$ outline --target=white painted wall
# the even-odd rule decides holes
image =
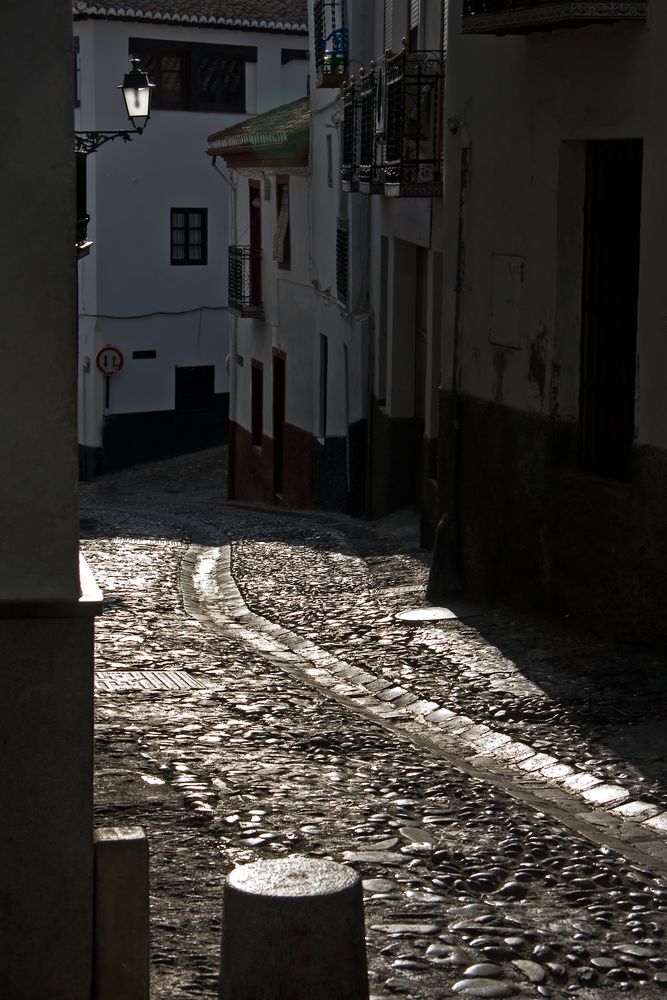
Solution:
[[[95,447],[101,443],[105,380],[94,367],[96,352],[110,343],[123,351],[127,364],[110,386],[110,413],[172,409],[174,398],[174,369],[176,365],[216,365],[216,393],[229,391],[224,362],[229,351],[229,325],[227,307],[227,244],[229,223],[227,188],[206,154],[206,136],[240,120],[247,115],[155,110],[144,134],[127,144],[117,142],[106,146],[88,160],[88,204],[92,219],[88,236],[95,242],[91,253],[80,265],[80,441]],[[128,66],[129,37],[257,46],[258,61],[247,65],[246,91],[248,115],[274,105],[277,92],[290,101],[298,90],[305,91],[306,61],[294,61],[281,66],[281,48],[306,48],[308,39],[302,36],[111,21],[77,21],[73,29],[80,39],[82,96],[77,128],[87,129],[123,128],[126,122],[117,85]],[[204,266],[172,266],[170,262],[170,209],[174,207],[208,208],[208,263]],[[131,361],[132,350],[157,350],[156,360]]]
[[[470,138],[472,162],[467,213],[466,272],[461,307],[461,389],[484,399],[498,398],[499,384],[489,345],[492,261],[494,252],[525,257],[525,278],[521,299],[518,347],[503,351],[502,399],[507,405],[530,412],[549,412],[549,389],[542,395],[529,374],[531,347],[541,335],[547,345],[547,378],[559,382],[559,417],[575,420],[578,412],[580,266],[575,265],[580,246],[584,142],[592,139],[644,138],[644,167],[637,356],[637,442],[667,448],[667,292],[662,271],[667,198],[663,192],[667,145],[662,113],[667,95],[667,74],[664,69],[664,44],[667,39],[667,11],[662,4],[651,5],[650,24],[613,24],[503,38],[458,36],[461,2],[451,4],[446,116],[461,116],[466,127],[450,140],[447,161],[445,307],[443,350],[449,353],[452,338],[461,143]]]

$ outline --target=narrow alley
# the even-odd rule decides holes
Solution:
[[[216,449],[111,475],[81,486],[82,549],[104,595],[104,613],[96,625],[95,825],[141,825],[148,834],[151,864],[152,999],[217,996],[223,882],[234,865],[296,853],[348,863],[364,878],[371,997],[378,1000],[399,996],[428,1000],[444,997],[600,997],[627,990],[649,999],[667,990],[667,747],[664,660],[653,650],[609,644],[564,622],[519,615],[503,607],[465,605],[460,619],[404,621],[396,615],[423,606],[429,558],[413,544],[404,524],[375,525],[346,518],[224,503],[225,451]]]

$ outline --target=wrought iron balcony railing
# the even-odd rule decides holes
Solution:
[[[228,302],[230,310],[242,317],[263,318],[263,308],[261,288],[261,254],[247,246],[230,246],[228,260]]]
[[[438,196],[442,194],[443,146],[442,141],[443,106],[443,64],[441,51],[410,51],[406,50],[386,60],[385,136],[383,157],[385,194],[391,196]]]
[[[343,94],[343,147],[341,178],[344,190],[358,190],[363,193],[382,193],[388,196],[440,196],[442,192],[443,145],[442,138],[443,100],[443,57],[440,51],[410,51],[406,49],[399,54],[386,56],[346,87]]]
[[[378,130],[377,111],[384,97],[378,92],[382,82],[376,65],[372,64],[369,72],[361,74],[358,87],[357,114],[358,146],[357,150],[358,158],[357,172],[358,178],[358,190],[365,194],[378,193],[381,189],[378,184],[378,152],[376,144],[376,135]]]
[[[649,0],[464,0],[463,7],[462,29],[464,33],[508,34],[567,28],[619,21],[646,20]]]
[[[313,22],[315,47],[316,83],[317,87],[326,87],[339,88],[347,79],[349,52],[349,37],[344,18],[344,0],[315,0],[313,11]]]

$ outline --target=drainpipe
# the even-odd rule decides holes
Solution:
[[[452,135],[460,134],[460,163],[455,305],[453,331],[449,433],[448,437],[446,507],[437,528],[433,555],[426,592],[426,599],[435,603],[460,596],[463,591],[463,564],[460,517],[460,468],[461,460],[460,421],[460,347],[461,302],[465,269],[465,242],[468,202],[468,191],[472,153],[471,140],[462,118],[453,116],[448,119],[447,125]]]
[[[239,318],[235,315],[230,315],[230,352],[229,379],[230,389],[228,423],[228,477],[227,490],[229,499],[234,499],[235,493],[233,478],[234,472],[234,461],[232,453],[234,446],[233,440],[229,432],[232,414],[235,414],[236,395],[237,366],[234,360],[237,354],[237,323]],[[230,177],[218,167],[215,155],[212,159],[212,166],[228,186],[230,195],[229,206],[230,210],[228,247],[237,245],[237,182]]]

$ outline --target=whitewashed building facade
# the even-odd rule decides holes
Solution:
[[[449,134],[446,163],[442,435],[453,447],[442,451],[440,508],[449,514],[467,593],[516,595],[554,604],[602,628],[627,635],[666,633],[667,545],[663,516],[667,482],[667,405],[664,325],[666,312],[662,243],[667,204],[663,181],[667,152],[663,122],[667,77],[664,67],[667,10],[656,1],[570,3],[565,0],[452,0],[450,13],[446,113]]]
[[[144,134],[129,143],[112,142],[87,159],[88,236],[93,248],[79,265],[79,435],[83,474],[224,441],[226,434],[229,385],[225,361],[230,348],[227,300],[227,203],[224,180],[202,156],[206,135],[221,125],[306,93],[308,37],[304,4],[284,0],[238,0],[222,5],[211,0],[136,0],[131,4],[74,2],[74,27],[77,74],[76,128],[83,131],[125,128],[118,87],[133,55],[154,82],[152,115]],[[122,357],[123,367],[109,379],[99,371],[95,359],[105,347],[115,347]]]
[[[231,444],[231,495],[321,506],[377,516],[410,504],[435,512],[434,433],[437,427],[438,360],[432,350],[439,347],[442,193],[443,5],[391,3],[358,4],[319,0],[310,3],[310,171],[289,179],[290,222],[295,263],[288,273],[272,260],[272,246],[280,215],[280,144],[264,164],[244,165],[249,179],[260,186],[257,202],[262,211],[262,255],[263,293],[280,302],[257,315],[237,310],[232,341],[231,420],[240,445]],[[285,432],[294,436],[294,448],[289,450],[291,488],[276,489],[273,451],[276,387],[269,373],[285,365]],[[251,249],[250,202],[233,128],[209,139],[209,152],[241,167],[237,217],[239,252]],[[262,397],[262,433],[257,428],[260,406],[253,407],[253,383]]]

